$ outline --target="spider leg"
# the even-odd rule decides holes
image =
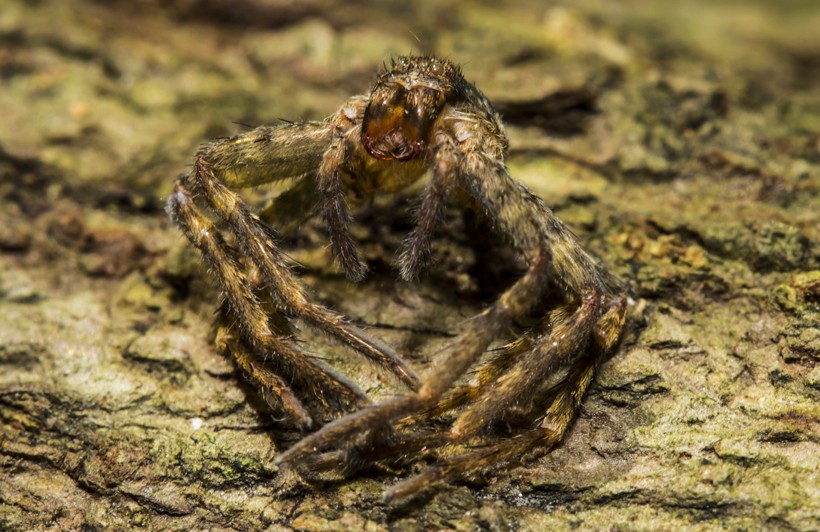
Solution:
[[[551,449],[561,441],[583,399],[584,394],[592,381],[596,368],[594,362],[583,358],[575,365],[539,424],[530,430],[490,445],[481,447],[474,451],[442,461],[427,468],[419,474],[395,485],[383,494],[386,502],[406,497],[423,490],[435,483],[457,477],[474,470],[484,468],[509,459],[537,446],[546,450]]]
[[[231,314],[236,317],[243,337],[258,358],[264,360],[267,355],[274,355],[299,383],[311,390],[314,396],[321,397],[326,393],[346,400],[358,406],[369,405],[370,401],[357,385],[329,366],[303,352],[289,340],[277,334],[270,327],[269,318],[260,302],[254,294],[250,283],[231,249],[210,221],[201,214],[182,185],[178,183],[168,201],[169,213],[189,239],[200,251],[211,269],[215,272]]]
[[[377,459],[383,460],[416,451],[430,445],[439,447],[472,436],[489,421],[498,417],[515,399],[529,399],[535,394],[551,389],[553,397],[551,405],[534,428],[503,441],[435,464],[418,475],[400,483],[384,494],[387,501],[407,496],[424,489],[434,483],[447,480],[510,458],[535,447],[547,452],[558,444],[570,425],[596,370],[597,363],[613,348],[623,326],[625,299],[617,295],[603,302],[609,306],[593,325],[583,323],[592,314],[590,307],[598,298],[589,294],[587,303],[574,310],[564,307],[549,313],[549,333],[534,337],[531,333],[507,345],[499,356],[477,369],[476,384],[460,386],[448,394],[431,410],[403,420],[402,425],[411,431],[421,418],[431,418],[476,399],[456,420],[449,433],[419,434],[401,440],[382,450]],[[594,332],[588,340],[573,344],[579,330],[588,331],[592,328]],[[345,463],[345,456],[333,456],[337,466]],[[508,389],[521,391],[509,394]]]
[[[325,153],[318,175],[318,189],[322,199],[322,214],[331,236],[331,245],[334,255],[342,266],[348,278],[353,281],[361,281],[367,273],[367,266],[349,230],[352,219],[345,196],[345,190],[342,175],[342,165],[345,161],[346,149],[345,137],[338,133],[334,138],[330,147]]]
[[[552,388],[554,398],[549,409],[534,428],[495,444],[482,446],[474,451],[439,462],[425,469],[421,473],[398,484],[385,493],[385,501],[402,498],[422,490],[437,482],[446,481],[472,471],[503,461],[537,446],[546,452],[559,443],[570,424],[595,371],[595,363],[606,346],[597,346],[601,351],[586,353],[587,357],[573,360],[573,366],[539,384],[539,388]],[[408,430],[380,447],[360,446],[304,456],[303,463],[313,471],[335,469],[350,469],[352,463],[361,461],[364,454],[369,463],[380,461],[401,461],[402,457],[414,454],[425,449],[439,448],[465,438],[455,436],[453,432],[420,432],[412,425],[423,418],[428,419],[447,412],[491,391],[494,378],[500,376],[523,354],[531,351],[536,344],[533,338],[525,336],[506,346],[501,355],[477,369],[480,386],[467,385],[451,390],[433,409],[404,419],[401,425]],[[536,343],[544,346],[554,335],[541,335]],[[615,308],[610,312],[621,313],[621,308]]]
[[[507,344],[490,360],[475,369],[473,376],[467,383],[460,385],[448,391],[434,407],[405,419],[401,421],[401,425],[411,425],[419,421],[433,419],[453,410],[463,406],[485,394],[502,374],[511,367],[518,357],[527,352],[533,347],[535,341],[531,330],[529,333]]]
[[[425,190],[420,206],[416,214],[416,223],[414,229],[405,241],[399,257],[400,273],[403,279],[410,280],[417,276],[420,269],[432,263],[431,242],[434,231],[442,219],[447,196],[451,193],[452,186],[452,171],[458,164],[456,149],[450,139],[445,139],[437,148],[434,158],[435,162],[430,183]]]
[[[232,327],[222,326],[219,331],[217,337],[217,343],[219,351],[229,354],[251,382],[259,386],[262,397],[271,408],[283,410],[303,431],[312,428],[313,420],[309,413],[288,384],[263,361],[254,355],[235,335]]]
[[[549,260],[545,254],[537,253],[527,272],[502,294],[494,304],[473,319],[468,330],[447,347],[441,361],[427,373],[425,381],[418,392],[402,395],[378,405],[367,407],[328,424],[318,431],[302,439],[277,458],[277,463],[284,464],[299,462],[309,455],[335,442],[349,437],[358,432],[364,432],[385,426],[393,421],[432,407],[460,376],[464,374],[491,342],[505,330],[513,319],[526,313],[537,300],[546,283]]]
[[[391,438],[381,438],[374,442],[368,442],[351,447],[319,453],[310,454],[303,459],[302,464],[312,472],[329,471],[340,471],[344,473],[352,473],[358,471],[363,467],[379,463],[396,466],[406,465],[409,456],[414,458],[421,452],[440,448],[451,442],[446,432],[435,431],[419,433],[389,433]]]
[[[454,478],[465,474],[509,459],[537,447],[546,453],[559,444],[571,424],[587,390],[593,379],[599,362],[615,347],[622,331],[626,309],[625,297],[613,296],[607,300],[607,308],[594,327],[593,339],[585,352],[579,354],[557,387],[554,399],[539,422],[530,430],[494,444],[481,447],[474,451],[439,462],[427,468],[419,474],[397,484],[384,494],[385,501],[397,500],[421,491],[434,483]]]
[[[607,273],[580,246],[572,235],[537,196],[509,177],[502,162],[478,149],[464,150],[461,166],[461,183],[480,209],[523,255],[535,243],[551,257],[551,273],[565,294],[568,303],[548,314],[549,333],[540,337],[508,370],[456,419],[450,431],[452,440],[460,440],[473,435],[519,401],[526,401],[541,387],[555,387],[556,393],[539,426],[517,436],[432,466],[421,474],[399,484],[386,494],[387,499],[407,496],[437,481],[453,477],[507,459],[536,445],[549,449],[559,443],[568,428],[600,361],[613,350],[621,337],[626,313],[626,301],[619,283]]]
[[[473,435],[499,415],[519,401],[529,399],[538,387],[565,380],[570,365],[587,351],[590,338],[589,332],[598,318],[600,295],[593,290],[583,296],[581,305],[572,312],[567,307],[562,307],[550,313],[551,330],[549,334],[542,337],[527,355],[520,358],[510,370],[499,377],[490,390],[469,406],[456,420],[451,429],[454,439],[462,439]]]
[[[228,224],[243,255],[250,257],[269,286],[275,305],[287,314],[299,317],[310,325],[318,328],[393,374],[411,389],[417,389],[420,383],[419,377],[388,345],[368,335],[363,331],[349,323],[343,316],[324,307],[310,302],[302,284],[292,272],[283,254],[276,244],[274,234],[223,181],[239,186],[263,181],[262,177],[252,173],[246,158],[258,163],[256,153],[242,157],[231,153],[236,150],[247,150],[248,141],[240,143],[231,138],[224,143],[215,145],[202,151],[196,156],[193,172],[181,180],[180,186],[202,195],[211,209]],[[232,167],[225,167],[225,160],[236,165],[238,160],[245,163],[243,176],[234,176]],[[283,171],[284,176],[304,173],[310,168],[296,165]],[[272,146],[273,129],[264,128],[266,142]],[[328,125],[316,124],[315,128],[327,129]],[[318,140],[327,140],[327,135],[317,136]],[[317,160],[307,160],[318,165]]]

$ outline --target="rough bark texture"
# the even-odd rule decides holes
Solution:
[[[116,1],[5,0],[0,11],[0,459],[0,528],[14,530],[148,527],[166,529],[494,529],[820,528],[820,366],[820,249],[820,8],[816,2],[669,2],[516,1],[502,7],[458,2],[354,2],[262,0]],[[379,493],[396,479],[378,470],[351,479],[310,483],[276,472],[272,458],[300,436],[292,425],[271,415],[212,345],[210,327],[217,296],[197,258],[163,213],[163,199],[200,142],[254,124],[327,116],[349,95],[366,91],[381,60],[410,51],[447,55],[498,105],[510,124],[512,173],[539,192],[647,306],[625,348],[603,367],[566,442],[552,454],[472,477],[396,507],[382,504]],[[438,266],[418,284],[397,282],[391,251],[409,226],[408,218],[389,207],[402,196],[361,214],[357,231],[376,273],[362,286],[349,285],[327,259],[322,229],[310,225],[291,243],[316,298],[361,320],[420,367],[435,362],[435,349],[510,279],[483,264],[487,254],[471,246],[457,216],[437,244]],[[319,340],[317,348],[379,395],[392,393],[373,371]]]

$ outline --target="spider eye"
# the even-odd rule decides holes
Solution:
[[[425,87],[406,89],[402,86],[382,86],[375,89],[365,113],[362,131],[362,141],[367,151],[371,156],[384,160],[394,159],[402,161],[412,159],[421,154],[428,147],[434,123],[445,103],[445,97],[441,91]]]

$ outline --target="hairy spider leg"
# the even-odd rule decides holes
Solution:
[[[303,286],[291,270],[283,254],[278,247],[273,233],[225,183],[238,187],[254,185],[308,172],[318,166],[318,161],[309,159],[287,168],[280,161],[276,168],[283,174],[275,175],[262,165],[274,157],[271,153],[266,160],[259,160],[248,153],[248,146],[255,146],[254,155],[258,149],[258,144],[265,142],[269,152],[275,152],[279,143],[287,143],[287,135],[297,135],[296,127],[316,139],[316,143],[328,140],[328,134],[318,134],[317,130],[331,128],[327,124],[315,123],[288,124],[278,128],[261,128],[206,147],[195,158],[194,171],[182,180],[194,193],[200,193],[213,211],[227,223],[236,237],[236,244],[244,255],[250,257],[269,286],[275,305],[286,313],[298,317],[346,345],[394,375],[412,390],[418,389],[420,378],[387,344],[372,337],[348,322],[342,315],[309,301]],[[236,165],[241,165],[241,174],[236,169]]]
[[[463,406],[485,394],[501,375],[511,367],[521,355],[528,353],[535,344],[535,332],[531,329],[498,350],[491,359],[481,365],[471,372],[473,376],[469,380],[469,382],[455,387],[446,393],[433,408],[404,419],[400,424],[409,425],[422,420],[430,420]]]
[[[406,497],[423,490],[435,483],[461,476],[472,471],[510,459],[536,446],[546,452],[552,449],[561,441],[573,418],[594,376],[596,368],[594,360],[584,358],[577,362],[567,379],[562,385],[542,420],[537,427],[490,445],[480,447],[476,450],[437,463],[425,469],[420,473],[395,485],[384,493],[384,499],[388,502]]]
[[[177,183],[168,201],[169,213],[194,246],[199,249],[208,265],[214,272],[231,314],[235,317],[243,338],[252,349],[257,359],[264,360],[268,357],[273,357],[289,372],[291,377],[318,398],[330,396],[334,403],[342,403],[338,398],[343,398],[357,406],[369,405],[370,401],[355,383],[319,360],[306,354],[289,340],[276,334],[271,328],[268,316],[256,296],[233,251],[213,225],[195,206],[190,196],[181,183]],[[279,390],[278,383],[267,387],[270,393],[276,394]],[[233,356],[239,356],[238,365],[243,366],[241,350]],[[279,397],[283,405],[290,400],[286,397]],[[288,396],[289,388],[286,384],[283,389]]]
[[[535,427],[526,432],[462,455],[437,463],[418,474],[397,484],[387,491],[384,496],[386,501],[403,498],[418,492],[437,482],[457,477],[474,470],[504,461],[534,448],[546,453],[559,444],[572,422],[593,379],[598,366],[617,345],[620,339],[624,324],[626,311],[626,298],[617,294],[611,294],[606,298],[607,308],[592,328],[592,340],[586,351],[580,352],[562,381],[555,386],[551,380],[548,386],[554,386],[556,392],[550,406]],[[549,334],[550,339],[556,335]]]
[[[302,439],[277,458],[279,464],[295,463],[335,442],[375,427],[381,429],[393,421],[432,407],[446,391],[475,361],[486,349],[488,345],[508,327],[512,320],[525,314],[537,300],[546,283],[549,259],[545,254],[537,253],[527,272],[502,294],[494,304],[471,320],[469,329],[444,349],[443,359],[427,372],[424,383],[418,392],[402,395],[378,405],[367,407],[328,424],[318,431]]]
[[[528,399],[545,381],[560,382],[566,377],[568,366],[587,350],[589,341],[589,333],[598,317],[600,298],[592,289],[583,299],[583,303],[572,313],[565,306],[550,312],[551,329],[549,334],[543,336],[525,357],[520,357],[512,367],[498,379],[488,391],[469,406],[454,422],[451,431],[454,440],[462,439],[473,435],[494,420],[519,401]]]
[[[527,377],[528,385],[536,390],[535,394],[541,394],[553,389],[565,379],[569,370],[567,364],[573,362],[573,357],[578,356],[581,350],[579,345],[573,345],[571,349],[563,349],[564,359],[553,356],[562,352],[557,341],[552,338],[556,335],[549,333],[553,323],[566,321],[566,306],[549,313],[542,322],[501,348],[492,358],[475,369],[469,382],[456,387],[449,392],[431,409],[403,420],[401,425],[409,425],[421,420],[429,420],[478,400],[489,401],[488,392],[511,378],[508,373],[514,366],[513,374],[530,371],[529,366],[535,366],[538,378]],[[481,416],[475,411],[456,423],[468,424],[467,419],[485,418],[491,420],[498,417],[489,415]],[[557,335],[572,339],[574,333],[565,329],[569,326],[564,324],[564,331]],[[573,314],[576,323],[568,325],[573,328],[578,328],[577,319],[584,317],[576,310]],[[531,355],[539,358],[528,362],[522,360],[522,355]],[[532,397],[533,393],[515,393],[521,397]],[[460,429],[455,433],[467,433],[471,432]],[[617,298],[618,303],[623,303],[623,298]],[[512,383],[507,386],[516,388]],[[583,340],[580,345],[587,345]],[[599,318],[599,324],[604,318]],[[470,408],[475,408],[476,402]]]
[[[345,271],[348,278],[353,281],[362,281],[367,273],[367,266],[350,232],[350,226],[352,219],[346,198],[341,168],[345,160],[346,148],[345,136],[338,132],[334,137],[332,144],[325,153],[318,175],[318,187],[319,193],[322,198],[322,216],[331,236],[331,245],[333,253]]]
[[[451,139],[447,137],[440,141],[435,150],[434,158],[435,164],[433,168],[430,182],[423,194],[421,202],[415,216],[415,225],[411,233],[404,242],[399,258],[400,273],[403,279],[410,280],[416,277],[421,269],[432,263],[431,243],[435,230],[441,223],[447,198],[452,192],[452,180],[449,175],[458,162],[456,149]]]
[[[548,393],[555,397],[558,390],[572,380],[577,367],[585,367],[589,364],[583,357],[592,356],[593,363],[612,349],[612,345],[596,341],[594,347],[599,350],[590,355],[574,345],[569,349],[560,349],[556,338],[574,338],[578,332],[569,329],[579,326],[579,309],[575,310],[571,318],[564,316],[569,308],[563,307],[552,312],[538,325],[502,348],[492,359],[475,369],[469,383],[453,388],[432,408],[402,419],[397,426],[409,430],[381,449],[369,448],[363,451],[358,448],[327,452],[304,460],[311,471],[319,468],[316,464],[322,463],[322,469],[350,467],[349,461],[358,459],[355,454],[365,452],[371,461],[393,459],[424,448],[437,448],[478,432],[487,422],[475,423],[475,418],[481,419],[481,415],[472,411],[477,403],[472,404],[456,421],[451,433],[412,433],[419,422],[433,419],[478,399],[487,400],[493,394],[488,394],[501,379],[521,374],[523,365],[542,365],[537,379],[528,379],[533,392],[519,394],[525,398],[540,397]],[[616,339],[623,324],[624,300],[620,295],[608,299],[611,308],[596,323],[602,329],[596,337]],[[524,354],[539,357],[536,363],[524,364]],[[504,406],[500,404],[489,408],[502,415]],[[438,473],[426,472],[421,474],[444,475],[436,463],[434,469]],[[555,354],[565,354],[563,361],[556,360]],[[498,415],[486,415],[487,420],[497,419]],[[453,468],[450,477],[459,474]],[[574,317],[576,324],[566,324]],[[507,373],[515,365],[517,370]],[[586,348],[587,342],[581,342]]]
[[[482,151],[473,150],[462,161],[462,181],[486,214],[519,250],[526,250],[536,238],[552,257],[551,272],[555,279],[563,281],[563,287],[569,302],[548,314],[549,332],[539,337],[530,348],[527,356],[517,358],[515,364],[457,418],[450,431],[453,440],[460,440],[473,435],[513,406],[516,401],[531,396],[538,388],[559,386],[559,391],[547,413],[541,435],[529,435],[538,443],[552,445],[558,442],[566,431],[600,360],[611,352],[620,338],[626,314],[626,300],[617,281],[602,269],[579,245],[572,234],[539,198],[508,176],[505,166]],[[465,471],[486,465],[479,453],[465,460],[456,459],[459,467],[451,464],[422,475],[417,484],[412,480],[391,494],[405,493],[438,478],[447,478]],[[493,461],[502,459],[529,447],[528,438],[523,436],[499,444],[491,455]]]
[[[470,406],[457,418],[450,431],[450,441],[458,441],[475,434],[489,421],[497,417],[515,399],[508,393],[508,387],[519,387],[524,397],[532,396],[527,392],[536,388],[551,389],[554,393],[551,404],[537,426],[526,432],[451,459],[441,461],[389,489],[384,496],[387,501],[402,498],[422,490],[434,483],[450,479],[513,457],[536,447],[546,453],[560,442],[571,424],[596,371],[598,365],[616,345],[622,330],[626,309],[625,297],[612,296],[607,299],[609,307],[591,326],[579,313],[588,314],[589,308],[582,312],[583,305],[570,317],[561,319],[562,325],[553,325],[549,334],[542,336],[529,357],[521,357],[513,369],[502,375],[499,388],[490,387],[480,400]],[[580,334],[586,334],[590,337],[576,345],[568,345],[558,340],[565,337],[571,342]],[[539,378],[532,378],[526,372],[526,366],[541,366],[530,368]]]
[[[545,250],[551,258],[550,274],[567,299],[567,304],[548,315],[551,332],[532,348],[535,356],[522,357],[506,376],[494,385],[491,394],[474,405],[454,427],[454,434],[472,432],[466,427],[492,419],[491,411],[508,407],[516,397],[525,396],[532,387],[543,381],[544,375],[566,366],[587,349],[590,339],[595,336],[596,326],[607,312],[606,306],[611,299],[623,301],[620,284],[601,268],[595,260],[584,251],[570,230],[563,225],[542,200],[523,185],[510,177],[504,164],[497,155],[499,147],[473,145],[468,141],[462,149],[459,178],[460,183],[481,211],[519,252],[525,255],[527,250],[537,247]],[[619,305],[621,318],[614,337],[619,337],[626,306]],[[467,124],[482,124],[478,116]],[[474,135],[480,139],[486,135]]]
[[[231,337],[231,329],[224,327],[220,329],[217,341],[220,351],[231,354],[238,366],[248,378],[250,382],[256,384],[260,389],[261,396],[270,407],[274,409],[280,408],[286,414],[304,431],[312,428],[313,421],[310,414],[287,383],[263,361],[253,354],[240,339]]]
[[[312,471],[329,470],[355,470],[356,465],[365,465],[374,461],[401,461],[404,457],[423,450],[439,448],[464,438],[457,438],[450,432],[419,432],[419,423],[436,418],[486,395],[492,388],[495,382],[523,356],[532,352],[535,345],[543,344],[550,334],[538,334],[531,328],[525,334],[506,345],[492,359],[475,369],[469,383],[451,389],[431,408],[403,418],[397,424],[402,431],[384,447],[371,447],[358,444],[354,447],[309,455],[301,460],[302,464]],[[474,457],[471,452],[463,461],[460,457],[453,458],[456,464],[438,462],[418,475],[406,480],[387,492],[384,497],[391,499],[404,497],[422,489],[435,482],[448,479],[470,471],[469,464],[485,456],[488,464],[504,458],[499,452],[486,449],[495,449],[497,446],[481,447]],[[558,375],[552,375],[538,386],[537,397],[549,392],[555,397],[559,388],[565,386],[571,375],[571,371],[564,370]],[[529,441],[531,446],[537,445],[537,437],[522,441],[519,437],[504,456],[516,454],[516,449],[528,449],[522,442]],[[547,318],[537,329],[549,326]],[[575,365],[586,366],[584,361],[574,360]],[[537,418],[543,419],[544,413]]]

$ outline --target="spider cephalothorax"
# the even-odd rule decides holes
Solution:
[[[304,403],[310,396],[339,418],[306,437],[277,458],[283,464],[347,468],[374,460],[391,460],[430,445],[461,441],[481,434],[483,429],[510,412],[526,409],[534,420],[513,436],[442,461],[390,490],[388,497],[409,495],[432,483],[498,462],[537,446],[550,448],[562,439],[601,360],[615,350],[623,328],[627,304],[620,283],[583,250],[573,235],[538,197],[509,175],[504,160],[507,140],[500,117],[485,96],[448,61],[430,57],[400,57],[381,73],[369,95],[354,96],[324,122],[300,122],[260,128],[204,146],[196,156],[192,172],[178,181],[168,203],[168,212],[206,260],[223,292],[218,344],[259,388],[269,404],[287,413],[301,428],[310,429],[316,420]],[[350,232],[349,202],[398,190],[429,174],[412,231],[399,254],[400,275],[409,280],[431,261],[430,243],[447,201],[456,201],[484,218],[529,266],[521,278],[501,293],[496,302],[467,323],[422,379],[390,346],[360,330],[339,314],[312,302],[282,253],[267,222],[295,216],[293,204],[303,202],[305,210],[318,201],[335,256],[351,280],[363,279],[368,269]],[[406,387],[407,392],[375,405],[355,383],[304,350],[294,339],[293,318],[323,332],[385,369]],[[514,320],[540,307],[548,285],[561,290],[564,301],[541,318],[540,323],[488,361],[474,367],[492,342],[503,335]],[[286,179],[296,178],[295,186],[257,216],[232,189]],[[446,431],[424,432],[421,421],[458,410]],[[193,201],[196,196],[235,236],[230,244]],[[474,374],[467,384],[458,382],[472,367]]]

